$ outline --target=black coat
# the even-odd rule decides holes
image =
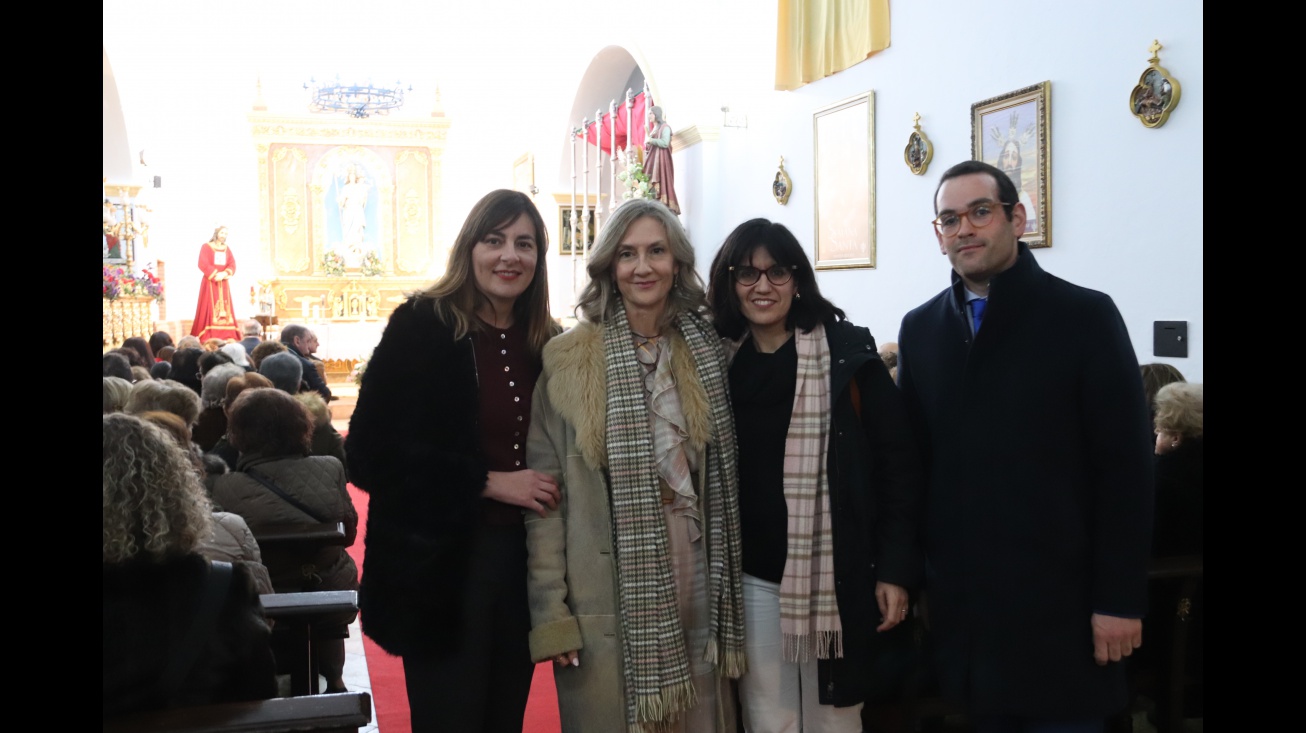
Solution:
[[[431,299],[414,298],[395,309],[366,368],[344,446],[352,483],[369,494],[364,563],[359,599],[362,630],[386,651],[398,655],[431,655],[450,652],[458,643],[470,540],[481,514],[481,497],[488,474],[479,443],[477,378],[471,337],[455,341],[451,330],[436,317]]]
[[[199,656],[183,679],[174,681],[173,690],[166,692],[162,676],[172,651],[188,631],[209,570],[209,561],[196,553],[163,562],[139,561],[103,565],[102,631],[103,715],[107,717],[152,710],[271,698],[277,694],[275,663],[270,645],[270,631],[249,569],[238,563],[234,565],[230,586],[214,630],[206,638]]]
[[[831,359],[832,426],[827,460],[833,533],[836,592],[843,632],[844,658],[818,661],[819,702],[841,706],[863,703],[871,686],[871,669],[880,614],[875,597],[876,581],[885,581],[913,590],[921,583],[922,557],[917,534],[923,486],[919,455],[907,424],[902,398],[879,357],[870,330],[843,322],[825,323]],[[854,405],[849,383],[857,380],[860,403],[860,419]]]
[[[302,382],[310,390],[318,392],[328,403],[331,399],[332,394],[324,379],[317,369],[317,362],[300,353],[292,344],[282,341],[288,351],[296,356],[300,360],[302,368]]]
[[[953,273],[953,286],[904,316],[900,337],[899,383],[928,468],[925,532],[929,605],[944,692],[969,703],[973,713],[1064,718],[1102,717],[1120,710],[1126,702],[1125,667],[1118,663],[1099,666],[1094,662],[1090,617],[1093,612],[1142,618],[1146,610],[1153,490],[1148,418],[1139,369],[1126,328],[1111,298],[1044,273],[1022,242],[1016,264],[993,279],[982,330],[972,340],[959,276]]]

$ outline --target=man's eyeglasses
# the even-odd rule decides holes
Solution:
[[[728,268],[738,283],[747,286],[757,283],[764,272],[769,282],[773,285],[778,286],[789,282],[793,275],[793,267],[782,265],[774,265],[764,271],[748,265],[732,266]]]
[[[959,212],[944,212],[931,222],[941,234],[947,236],[954,236],[959,230],[963,218],[968,218],[973,228],[980,228],[988,224],[998,208],[1010,209],[1015,204],[995,202],[981,202],[970,207],[966,210]]]

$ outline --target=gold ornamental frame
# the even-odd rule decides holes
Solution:
[[[1159,51],[1164,47],[1155,39],[1148,50],[1152,52],[1149,62],[1149,67],[1143,71],[1137,84],[1131,91],[1129,102],[1130,111],[1146,128],[1157,128],[1165,124],[1180,99],[1181,89],[1179,82],[1163,67],[1159,65]]]
[[[874,91],[870,90],[816,110],[813,115],[815,174],[814,178],[815,216],[815,270],[839,269],[874,268],[876,255],[875,230],[875,197]]]
[[[1050,117],[1050,81],[1042,82],[975,103],[971,108],[972,138],[972,159],[989,163],[1012,175],[1026,210],[1026,228],[1019,238],[1032,248],[1050,247],[1052,216]]]

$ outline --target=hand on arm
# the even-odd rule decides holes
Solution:
[[[1098,665],[1105,665],[1109,662],[1116,662],[1131,655],[1133,650],[1142,645],[1142,619],[1123,618],[1094,613],[1091,618],[1094,646],[1094,657]]]
[[[556,481],[549,475],[529,469],[519,471],[507,472],[490,471],[482,496],[507,504],[521,507],[537,512],[542,518],[548,510],[556,509],[561,496]]]
[[[892,629],[906,618],[909,611],[909,597],[907,591],[901,586],[887,582],[879,581],[876,585],[875,593],[882,620],[876,631],[881,632]]]

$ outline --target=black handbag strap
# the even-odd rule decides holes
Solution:
[[[232,563],[212,560],[192,621],[181,643],[173,649],[159,682],[166,699],[170,699],[185,680],[199,656],[207,639],[211,638],[230,588],[233,571]]]
[[[275,493],[281,498],[302,512],[306,514],[315,521],[321,523],[327,522],[307,506],[284,491],[268,478],[257,472],[251,469],[246,469],[245,473]]]

